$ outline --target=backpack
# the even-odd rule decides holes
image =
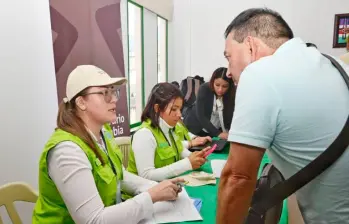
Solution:
[[[198,76],[192,77],[188,77],[182,80],[180,85],[180,89],[184,97],[184,101],[182,111],[182,116],[185,117],[187,113],[192,107],[195,103],[199,88],[204,82],[205,84],[204,78],[197,75]]]

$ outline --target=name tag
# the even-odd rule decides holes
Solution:
[[[163,142],[159,144],[160,149],[161,148],[167,147],[170,145],[166,142]]]

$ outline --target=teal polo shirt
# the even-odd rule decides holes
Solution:
[[[234,116],[229,134],[229,141],[265,148],[274,165],[288,178],[317,157],[321,153],[335,140],[345,123],[349,113],[349,94],[348,89],[340,74],[332,64],[315,48],[306,46],[300,38],[294,38],[285,43],[271,56],[265,57],[249,65],[241,75],[237,90]],[[336,163],[321,175],[297,192],[297,199],[306,224],[349,223],[349,151],[346,151]]]

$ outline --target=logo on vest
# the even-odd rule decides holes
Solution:
[[[113,138],[112,137],[111,133],[109,132],[105,132],[105,136],[109,139]]]
[[[163,142],[159,144],[160,149],[161,148],[167,147],[170,145],[166,142]]]

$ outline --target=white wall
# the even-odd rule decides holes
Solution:
[[[315,43],[321,51],[339,56],[345,52],[345,48],[337,49],[333,49],[332,45],[334,18],[335,14],[348,12],[349,6],[349,0],[337,0],[331,2],[327,0],[309,0],[305,1],[301,0],[284,1],[276,0],[259,0],[243,1],[221,0],[216,1],[210,0],[174,0],[174,10],[173,19],[170,25],[172,29],[170,40],[170,60],[173,64],[170,68],[169,81],[177,80],[178,81],[190,75],[196,75],[204,76],[207,81],[216,67],[222,66],[226,66],[226,62],[223,56],[224,46],[224,32],[229,23],[241,12],[247,8],[258,7],[268,7],[279,12],[289,24],[296,35],[304,39],[304,41]]]
[[[54,129],[57,112],[57,102],[56,83],[54,69],[52,42],[49,9],[49,1],[43,0],[30,1],[16,0],[0,1],[0,25],[1,29],[0,42],[0,94],[1,98],[0,135],[0,185],[8,182],[19,181],[25,181],[37,189],[38,183],[38,161],[44,145]],[[25,223],[30,223],[31,210],[25,205],[21,210],[25,215]],[[11,223],[5,218],[3,223]],[[1,214],[5,211],[1,207]]]

